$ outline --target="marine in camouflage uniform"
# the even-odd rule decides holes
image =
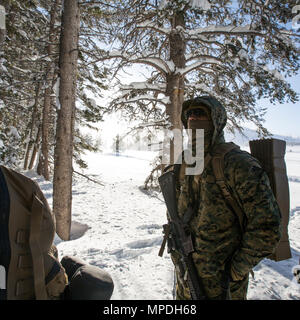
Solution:
[[[224,160],[224,174],[226,182],[246,217],[246,225],[243,233],[236,215],[227,203],[219,187],[216,183],[211,161],[204,169],[200,176],[185,175],[185,169],[187,165],[183,162],[177,175],[177,196],[178,214],[182,219],[189,206],[197,203],[197,208],[188,224],[193,240],[195,250],[192,255],[198,274],[202,281],[207,299],[246,299],[248,285],[249,273],[262,259],[272,254],[281,236],[281,214],[276,200],[271,189],[268,177],[256,159],[247,152],[235,149],[226,154]],[[185,116],[189,110],[198,108],[202,105],[207,110],[213,125],[213,130],[205,130],[205,155],[215,149],[219,145],[225,143],[223,131],[227,120],[226,112],[221,103],[211,96],[204,96],[192,100],[186,101],[183,105],[182,121],[187,129],[188,120]],[[175,266],[177,280],[176,291],[176,299],[191,299],[184,273],[178,269],[180,257],[179,253],[170,248],[171,238],[169,245],[172,260]]]

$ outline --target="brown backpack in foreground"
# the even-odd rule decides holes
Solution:
[[[277,261],[285,260],[291,258],[291,251],[289,242],[288,231],[289,213],[290,209],[289,188],[286,166],[284,158],[286,147],[286,142],[278,139],[262,139],[258,140],[249,141],[251,155],[258,160],[262,167],[266,172],[269,178],[271,187],[281,212],[282,220],[282,235],[273,255],[268,258]],[[242,230],[244,226],[243,221],[244,214],[237,201],[231,193],[229,188],[227,187],[224,175],[224,156],[230,151],[239,147],[233,143],[224,143],[217,149],[212,158],[212,165],[216,181],[222,191],[225,198],[233,209],[239,220]]]
[[[64,269],[55,255],[54,250],[53,242],[55,234],[55,226],[54,219],[47,201],[37,183],[25,176],[3,166],[0,166],[6,184],[9,197],[9,213],[8,234],[10,250],[10,260],[7,272],[6,285],[6,292],[7,300],[42,300],[59,299],[67,284],[68,280]]]

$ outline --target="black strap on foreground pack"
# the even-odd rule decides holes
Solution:
[[[10,246],[9,239],[8,226],[10,206],[10,199],[8,190],[6,182],[3,174],[0,167],[0,265],[4,267],[5,271],[1,268],[0,272],[4,273],[0,275],[3,282],[7,283],[7,273],[9,265],[10,259]],[[4,284],[4,288],[0,288],[0,300],[7,300],[6,287]]]
[[[159,182],[162,192],[167,208],[170,221],[170,225],[171,229],[170,231],[173,235],[176,252],[177,250],[181,256],[181,261],[183,269],[186,273],[187,277],[187,282],[190,292],[192,300],[205,300],[206,298],[205,292],[200,278],[199,277],[192,258],[192,253],[194,250],[191,234],[185,229],[183,221],[179,217],[177,209],[176,193],[175,180],[175,175],[173,171],[169,171],[158,178]]]

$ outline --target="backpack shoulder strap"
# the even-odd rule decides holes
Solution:
[[[31,209],[30,228],[30,234],[29,243],[31,251],[33,264],[34,285],[35,289],[35,296],[37,300],[47,300],[47,295],[45,281],[44,258],[42,252],[40,245],[39,245],[41,229],[42,224],[43,216],[42,212],[44,208],[44,206],[40,199],[39,199],[34,192],[33,197],[33,201]]]
[[[224,158],[227,153],[234,149],[239,149],[239,147],[233,143],[225,143],[219,145],[213,150],[212,159],[212,166],[216,181],[217,184],[221,190],[225,199],[232,209],[236,215],[238,219],[242,232],[244,231],[244,213],[240,207],[237,201],[232,194],[225,180],[224,171]]]

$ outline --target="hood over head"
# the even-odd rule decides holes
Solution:
[[[181,119],[183,124],[186,129],[187,127],[187,119],[186,114],[188,110],[197,108],[197,106],[203,106],[207,107],[210,112],[210,114],[214,127],[214,131],[212,139],[212,145],[226,142],[225,141],[223,131],[226,125],[227,120],[227,116],[226,111],[224,107],[217,99],[212,96],[205,95],[203,96],[197,97],[193,99],[188,100],[183,103]]]

